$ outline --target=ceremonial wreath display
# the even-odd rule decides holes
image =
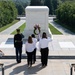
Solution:
[[[35,35],[38,35],[40,33],[40,29],[39,25],[35,25],[34,28],[34,30],[33,31]]]

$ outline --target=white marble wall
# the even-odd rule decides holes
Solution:
[[[26,37],[27,37],[33,33],[34,28],[35,24],[39,24],[39,25],[41,29],[41,33],[44,31],[48,33],[49,32],[48,29],[48,22],[49,8],[46,6],[27,6],[25,10],[26,14],[26,27],[24,31],[25,38]]]

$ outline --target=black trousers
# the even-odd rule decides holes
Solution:
[[[22,50],[22,48],[16,48],[16,60],[17,62],[21,62]]]
[[[32,55],[33,59],[34,64],[36,60],[36,47],[33,52],[33,57]]]
[[[41,58],[42,66],[46,65],[44,66],[46,66],[48,61],[48,55],[49,51],[48,47],[46,48],[41,48]]]
[[[32,58],[33,52],[26,52],[27,54],[27,63],[28,65],[32,65]]]

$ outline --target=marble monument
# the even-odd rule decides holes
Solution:
[[[52,37],[52,35],[50,29],[48,27],[48,22],[49,12],[49,8],[46,6],[28,6],[25,8],[26,20],[26,27],[23,34],[25,35],[25,38],[28,38],[28,36],[34,33],[34,27],[35,25],[39,25],[41,31],[40,34],[42,34],[42,32],[46,32],[48,36]]]

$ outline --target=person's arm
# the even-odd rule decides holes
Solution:
[[[22,38],[24,38],[24,35],[21,33]]]
[[[38,42],[36,38],[35,37],[36,40],[36,44]]]
[[[47,38],[50,43],[51,41],[53,40],[49,37]]]
[[[40,32],[38,35],[38,41],[42,40],[41,39]]]
[[[41,50],[41,41],[40,41],[36,44],[38,44],[38,50],[41,51],[40,48]]]

